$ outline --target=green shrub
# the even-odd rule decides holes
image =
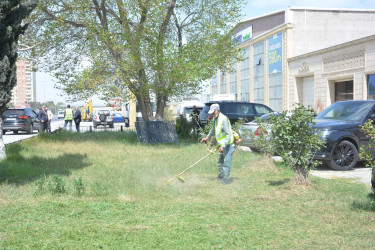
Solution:
[[[55,174],[54,176],[53,174],[47,183],[48,189],[52,194],[62,194],[66,192],[65,185],[64,181],[63,180],[61,176]]]
[[[192,122],[187,120],[184,116],[179,116],[176,120],[176,130],[179,137],[179,138],[186,139],[197,139],[196,128]]]
[[[284,111],[278,116],[270,116],[269,121],[272,125],[271,129],[272,133],[272,140],[270,140],[276,153],[282,157],[283,161],[289,165],[293,170],[295,174],[294,182],[297,184],[308,184],[309,182],[308,175],[310,170],[321,163],[313,160],[314,153],[324,145],[324,142],[320,135],[313,127],[314,112],[310,109],[308,109],[298,104],[293,111]]]
[[[78,180],[74,179],[74,183],[75,193],[79,196],[83,195],[85,192],[85,188],[82,180],[82,176],[81,178],[80,176]]]
[[[366,161],[365,164],[368,168],[369,167],[375,168],[375,159],[371,151],[371,149],[375,149],[375,129],[374,125],[373,120],[368,120],[361,128],[361,129],[365,135],[365,136],[369,138],[369,142],[368,147],[362,146],[361,145],[359,157]]]

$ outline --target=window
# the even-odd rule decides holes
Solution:
[[[267,107],[263,105],[261,105],[255,104],[254,106],[257,114],[267,114],[271,112],[273,111],[271,110]]]
[[[230,92],[231,94],[235,94],[236,96],[237,92],[237,62],[233,63],[231,67],[230,80]]]
[[[254,69],[253,67],[254,75],[254,102],[260,103],[264,103],[264,41],[261,41],[261,42],[254,44]]]
[[[245,101],[249,102],[250,100],[250,58],[249,60],[250,52],[250,48],[248,47],[247,46],[244,50],[244,56],[243,54],[244,59],[245,60],[241,61],[241,101]]]
[[[225,76],[226,76],[225,72],[221,72],[220,79],[220,93],[223,94],[227,93],[226,82]]]
[[[336,82],[335,85],[335,102],[348,100],[353,100],[353,82],[352,80],[350,81]]]
[[[375,74],[371,74],[373,75],[368,75],[367,79],[368,85],[368,99],[371,100],[375,100]]]

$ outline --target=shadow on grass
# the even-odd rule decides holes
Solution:
[[[45,176],[47,177],[55,174],[68,176],[75,170],[81,169],[90,165],[87,159],[87,154],[64,154],[54,158],[46,158],[42,156],[33,156],[29,158],[24,157],[20,153],[24,148],[20,142],[7,147],[7,159],[1,162],[0,163],[0,183],[6,182],[6,183],[18,185],[23,185]]]
[[[77,141],[92,141],[96,142],[101,141],[101,142],[108,141],[114,141],[126,143],[138,143],[136,132],[132,131],[115,132],[111,131],[77,133],[64,130],[61,130],[51,134],[45,133],[39,135],[39,139],[43,141],[54,141],[58,142]]]
[[[271,186],[281,186],[290,181],[290,179],[288,178],[285,179],[276,181],[267,181],[267,183]]]
[[[370,192],[367,196],[367,200],[365,201],[354,201],[351,205],[351,209],[354,210],[361,210],[375,212],[375,194],[371,193]]]

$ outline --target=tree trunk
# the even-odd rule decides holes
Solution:
[[[149,96],[145,97],[141,95],[135,94],[138,104],[140,108],[143,120],[144,121],[151,121],[153,118],[153,112],[151,102],[151,100]]]
[[[3,122],[1,117],[0,119],[0,161],[6,159],[6,154],[5,145],[3,139],[3,133],[2,124]]]
[[[302,166],[295,166],[294,169],[295,177],[294,175],[293,183],[297,185],[310,185],[311,183],[309,177],[309,170],[308,170]]]
[[[165,120],[165,116],[164,112],[166,105],[167,101],[167,97],[165,95],[159,94],[157,97],[157,104],[156,115],[156,119],[159,120],[163,121]]]

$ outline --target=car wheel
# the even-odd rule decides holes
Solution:
[[[28,134],[32,134],[33,132],[33,124],[30,124],[29,128],[27,132]]]
[[[355,166],[359,159],[358,152],[357,148],[351,142],[347,141],[342,141],[335,147],[332,153],[332,158],[329,164],[329,167],[335,170],[347,170],[351,169]]]
[[[7,132],[5,130],[2,131],[3,135]]]
[[[14,134],[18,134],[18,131],[16,130],[13,131]]]
[[[114,128],[114,124],[110,124],[110,128]]]

